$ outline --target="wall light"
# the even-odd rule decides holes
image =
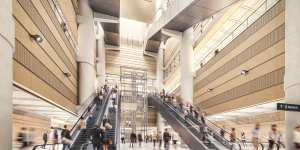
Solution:
[[[39,43],[41,43],[43,40],[42,36],[38,35],[39,34],[36,34],[32,35],[34,34],[29,34],[30,38],[36,42]]]
[[[216,56],[219,52],[219,50],[218,49],[214,51],[214,55]]]
[[[63,32],[67,32],[68,31],[66,23],[62,23],[61,25]]]
[[[210,88],[206,90],[208,91],[206,92],[209,92],[214,91],[212,90],[214,89]]]
[[[72,75],[70,73],[66,72],[62,73],[67,77],[70,77]]]
[[[245,76],[246,75],[250,72],[247,70],[242,70],[240,74]]]

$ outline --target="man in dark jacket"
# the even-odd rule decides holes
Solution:
[[[171,138],[171,136],[167,129],[165,129],[165,133],[164,131],[163,136],[164,146],[166,150],[169,150],[169,142]]]
[[[130,135],[130,147],[133,147],[135,142],[136,142],[137,137],[135,133],[133,131]]]
[[[70,145],[71,139],[70,131],[71,130],[67,129],[67,125],[64,125],[64,128],[61,133],[62,141],[63,145],[63,149],[61,150],[65,150],[66,148],[70,149]]]
[[[91,135],[91,139],[93,146],[93,150],[99,150],[103,149],[101,147],[103,142],[104,134],[104,130],[103,130],[97,126],[94,126],[91,133],[92,133]]]
[[[43,139],[44,143],[43,148],[45,149],[47,144],[48,138],[48,131],[44,132],[46,133],[43,133]]]

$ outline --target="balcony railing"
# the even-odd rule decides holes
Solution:
[[[201,59],[195,60],[194,69],[196,71],[199,69],[211,59],[215,56],[217,50],[218,53],[220,51],[232,41],[240,34],[245,30],[259,18],[272,7],[280,0],[266,0],[256,9],[240,24],[231,32],[216,44],[213,45],[215,46],[210,47],[206,54],[203,54],[205,55],[199,58]]]

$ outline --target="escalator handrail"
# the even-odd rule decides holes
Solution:
[[[92,100],[89,105],[87,105],[84,109],[83,113],[79,116],[77,120],[73,126],[70,131],[72,135],[74,133],[75,131],[75,130],[79,123],[81,119],[82,116],[84,119],[87,114],[90,108],[91,108],[96,104],[94,100]],[[87,99],[87,101],[90,99],[94,99],[96,96],[96,94],[94,93],[90,95]]]
[[[182,112],[178,112],[180,111],[174,107],[176,106],[172,105],[174,104],[168,103],[163,102],[163,104],[167,106],[180,116],[181,118],[183,117],[179,114]],[[208,123],[207,126],[211,129],[209,130],[213,131],[214,135],[218,135],[219,137],[223,138],[223,140],[227,143],[231,143],[229,144],[233,145],[233,143],[225,138],[222,137],[218,132],[214,132],[211,127],[208,126]],[[241,147],[239,143],[240,142],[239,139],[235,139],[238,141],[239,147]],[[197,121],[200,123],[198,119]],[[220,144],[224,144],[226,143],[222,143]],[[194,128],[196,129],[195,126]]]
[[[120,115],[120,110],[119,112],[120,108],[120,100],[119,91],[117,91],[116,95],[117,93],[117,97],[116,102],[117,107],[115,111],[116,111],[116,115],[115,113],[116,117],[115,130],[116,133],[115,138],[114,142],[115,140],[116,149],[118,150],[119,148],[118,146],[120,142],[118,141],[120,138],[120,134],[119,136],[120,132],[119,133],[120,126],[119,128],[120,121],[120,117],[119,119]]]
[[[58,145],[62,145],[62,143],[56,143],[54,144],[45,144],[45,146],[51,146]],[[40,144],[42,145],[35,145],[32,150],[35,150],[39,147],[44,146],[44,144]]]
[[[161,110],[166,111],[166,113],[174,117],[175,121],[176,120],[182,124],[182,120],[184,120],[184,118],[179,114],[177,113],[173,114],[175,113],[172,113],[168,110],[163,110],[163,109]],[[192,132],[190,128],[183,125],[190,134],[195,137],[196,141],[199,141],[199,145],[200,143],[203,148],[208,149],[206,145],[202,143],[202,142],[194,132]],[[151,98],[155,99],[154,102],[155,100],[157,104],[161,105],[161,107],[168,109],[172,109],[172,110],[174,109],[168,106],[162,101],[161,100],[158,96],[154,96]],[[193,126],[190,126],[195,129],[197,129]],[[177,115],[180,117],[176,117]],[[176,116],[174,115],[176,114]]]
[[[104,100],[104,107],[103,108],[105,109],[102,109],[99,116],[97,117],[96,122],[97,125],[100,125],[102,122],[105,112],[107,112],[108,108],[108,103],[110,99],[110,97],[112,93],[113,89],[110,89],[107,95]]]
[[[73,137],[73,135],[75,132],[74,128],[75,129],[79,129],[75,127],[79,126],[77,125],[79,124],[80,118],[84,116],[85,117],[87,116],[88,112],[89,109],[95,107],[93,106],[97,104],[95,102],[93,99],[88,106],[89,107],[86,107],[84,111],[80,116],[78,120],[77,120],[73,126],[70,131],[71,131],[71,137]],[[105,96],[105,101],[107,101],[107,100],[110,96],[111,92],[110,90]],[[40,145],[35,145],[33,148],[33,150],[34,150],[39,147],[44,146],[44,144],[38,144]],[[88,99],[92,98],[91,97],[95,98],[94,95],[95,97],[95,93],[94,93],[90,95]],[[54,144],[46,144],[46,146],[49,145],[60,145],[63,143],[58,143]]]
[[[117,150],[120,150],[120,142],[121,138],[120,140],[121,134],[121,94],[119,93],[118,105],[117,109],[118,107],[117,111],[118,115],[117,113],[118,122],[117,127],[117,132],[118,136],[117,139],[118,141],[117,146]]]
[[[102,123],[105,112],[105,110],[107,110],[109,100],[111,95],[112,89],[110,89],[106,95],[104,99],[104,103],[102,104],[104,109],[101,109],[98,116],[96,120],[96,124],[95,122],[96,125],[101,125],[101,123]],[[81,147],[85,145],[88,145],[89,143],[89,141],[87,142],[82,145],[81,146]],[[71,144],[71,148],[72,146],[76,140],[73,140],[75,141]]]
[[[209,120],[205,118],[206,123],[211,130],[213,128],[207,124],[209,123],[210,124],[211,124],[220,130],[223,129],[217,125]],[[173,107],[175,107],[172,103],[171,105],[174,109],[175,112],[180,113],[176,108]],[[214,134],[216,134],[220,136],[221,136],[220,133],[219,133],[215,131],[214,130]],[[230,135],[230,133],[224,129],[224,132],[229,135]],[[198,120],[199,119],[193,118],[199,122],[197,123],[199,123],[203,124]],[[225,138],[223,138],[227,141],[225,142],[231,142]],[[242,141],[238,138],[236,138],[237,141]]]

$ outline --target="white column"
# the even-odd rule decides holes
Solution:
[[[164,87],[163,84],[163,60],[164,62],[163,57],[164,44],[162,42],[158,51],[158,54],[156,62],[156,75],[157,89],[159,93]]]
[[[159,47],[156,63],[156,77],[157,87],[157,91],[158,93],[161,92],[164,87],[163,82],[163,53],[165,46],[163,42],[161,42],[160,49]],[[157,126],[157,130],[162,132],[164,127],[163,119],[160,113],[157,113],[157,118],[156,122]]]
[[[192,70],[193,56],[193,28],[190,28],[183,32],[180,51],[181,57],[181,84],[181,88],[180,94],[181,92],[181,97],[184,103],[192,104],[193,102],[193,74]]]
[[[99,86],[103,86],[105,84],[106,70],[105,52],[104,42],[103,37],[102,39],[98,39],[97,42],[97,46],[98,44],[97,49],[98,53],[97,60],[97,76],[98,84]]]
[[[79,4],[80,14],[79,21],[80,19],[78,30],[79,35],[78,38],[78,43],[79,51],[78,55],[79,69],[79,100],[80,104],[83,104],[88,97],[95,91],[96,76],[95,69],[95,40],[94,23],[93,12],[89,5],[89,1],[87,0],[80,0]]]
[[[286,103],[296,104],[300,104],[300,66],[300,58],[299,60],[300,52],[300,20],[297,19],[300,13],[300,0],[286,0],[285,19],[285,74],[284,81],[285,99]],[[287,150],[294,150],[293,139],[293,131],[296,124],[300,124],[300,118],[298,117],[300,113],[298,112],[286,112],[285,125],[286,123],[286,132]]]
[[[157,123],[156,121],[157,126],[157,130],[163,132],[165,126],[164,125],[164,120],[161,114],[159,113],[157,113]]]
[[[0,120],[1,124],[0,133],[0,145],[1,149],[6,150],[12,150],[12,78],[13,66],[12,62],[13,62],[12,56],[14,49],[14,39],[15,35],[14,26],[14,22],[12,16],[12,0],[2,0],[0,7],[0,23],[1,21],[0,30],[0,90],[0,100],[1,98],[0,107]]]

